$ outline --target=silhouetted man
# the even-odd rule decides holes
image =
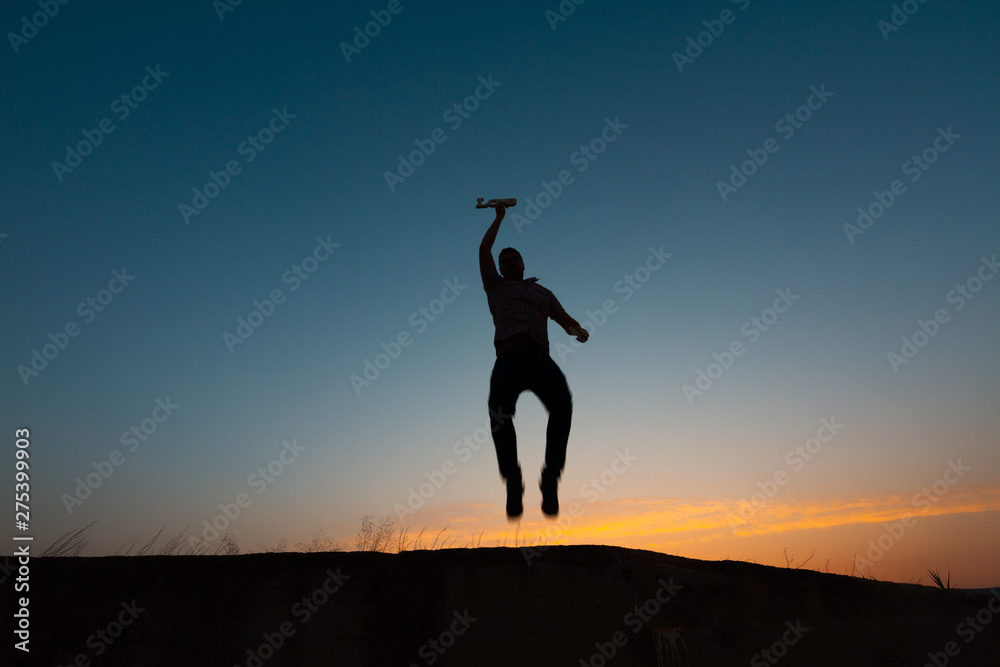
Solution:
[[[549,355],[547,321],[550,317],[569,334],[584,342],[589,338],[588,332],[564,310],[552,292],[536,283],[538,278],[524,279],[524,264],[519,252],[511,247],[500,251],[498,275],[491,251],[505,213],[504,205],[497,205],[495,219],[483,237],[479,251],[481,276],[496,330],[494,341],[497,358],[491,377],[488,405],[500,472],[507,485],[506,513],[512,519],[522,515],[524,486],[517,454],[516,435],[512,420],[516,401],[521,392],[529,390],[536,394],[549,413],[546,435],[545,464],[541,474],[542,512],[550,516],[558,515],[558,481],[563,468],[572,415],[572,398],[564,375]]]

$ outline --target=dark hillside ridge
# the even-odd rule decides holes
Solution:
[[[280,665],[463,666],[725,666],[732,665],[870,666],[939,664],[996,667],[1000,662],[1000,597],[730,561],[706,562],[645,551],[599,546],[559,546],[541,550],[510,548],[455,549],[399,553],[286,553],[233,556],[175,556],[48,558],[31,561],[31,654],[10,649],[16,665],[275,667]]]

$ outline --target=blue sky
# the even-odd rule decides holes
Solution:
[[[510,245],[577,320],[600,325],[580,350],[553,324],[552,354],[568,377],[576,408],[562,493],[569,499],[627,449],[641,462],[602,492],[602,502],[736,503],[784,467],[784,456],[833,416],[845,426],[768,504],[909,498],[959,459],[972,468],[940,504],[967,493],[979,526],[960,532],[972,559],[998,518],[997,384],[1000,281],[984,281],[1000,248],[996,203],[997,9],[988,3],[924,4],[891,32],[892,3],[833,5],[716,2],[694,6],[586,2],[552,28],[557,3],[508,3],[499,11],[476,4],[402,2],[389,15],[386,4],[241,4],[221,16],[210,1],[157,6],[65,4],[29,39],[5,46],[0,265],[3,276],[2,410],[5,425],[31,427],[33,529],[41,542],[96,519],[95,551],[209,520],[244,491],[254,500],[230,527],[243,546],[305,541],[318,530],[349,542],[364,514],[385,515],[438,530],[454,515],[498,535],[507,530],[491,441],[462,462],[454,445],[483,427],[494,331],[477,271],[476,247],[493,216],[474,207],[476,197],[517,197],[493,250]],[[534,396],[523,395],[517,425],[524,468],[541,466],[545,415]],[[63,497],[117,449],[125,461],[70,514]],[[457,469],[416,514],[403,516],[393,509],[449,459]],[[232,353],[223,338],[278,288],[283,300]],[[349,380],[402,334],[411,343],[360,393]],[[854,518],[852,535],[831,541],[826,557],[845,559],[879,533],[878,523]],[[940,309],[948,317],[908,363],[894,368],[889,358]],[[71,321],[80,329],[35,377],[18,370]],[[628,541],[708,557],[700,541],[659,537],[646,525]],[[279,456],[286,440],[303,448],[258,495],[247,479]],[[898,180],[897,195],[863,235],[844,230],[851,224]],[[436,135],[433,152],[391,189],[384,174]],[[0,11],[4,32],[18,33],[39,5],[15,1]],[[721,538],[731,555],[767,561],[778,554],[729,534]],[[101,140],[70,174],[52,166],[97,131]],[[348,62],[343,48],[367,22],[392,17]],[[182,215],[213,175],[223,186],[197,215]],[[626,298],[625,279],[643,279],[651,249],[672,255]],[[145,420],[157,429],[132,452],[120,436]],[[546,185],[557,194],[531,223],[525,216]],[[700,397],[682,389],[710,370],[719,375]],[[709,366],[736,341],[744,348],[728,369]],[[920,553],[899,549],[898,577],[908,577]],[[90,322],[78,307],[89,298],[111,300]],[[734,192],[719,194],[734,166],[749,174]],[[116,271],[135,276],[119,293],[104,292]],[[795,297],[785,313],[767,313],[780,292]],[[744,323],[778,316],[751,338]],[[907,162],[926,153],[934,161],[917,174]],[[957,285],[980,289],[958,309]],[[163,421],[156,401],[178,405]],[[610,301],[612,314],[590,316]]]

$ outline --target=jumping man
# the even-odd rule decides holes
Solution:
[[[479,260],[482,280],[495,326],[494,342],[497,358],[491,377],[488,405],[500,473],[507,486],[506,512],[509,518],[516,519],[522,514],[524,486],[517,454],[516,435],[512,420],[516,401],[521,392],[529,390],[537,395],[549,413],[546,435],[545,464],[541,474],[542,512],[549,516],[556,516],[559,510],[557,487],[564,464],[572,413],[572,399],[565,377],[549,354],[547,323],[549,317],[580,342],[586,342],[590,334],[573,318],[567,314],[551,291],[537,284],[537,278],[524,279],[524,263],[518,251],[507,247],[499,253],[499,275],[493,260],[492,248],[505,213],[505,205],[496,204],[496,217],[484,236],[479,249]]]

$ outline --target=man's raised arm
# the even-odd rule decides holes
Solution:
[[[496,218],[485,233],[479,248],[479,261],[482,280],[485,288],[498,279],[499,275],[494,262],[492,254],[492,247],[495,241],[501,222],[505,215],[505,207],[501,206],[496,206]]]

